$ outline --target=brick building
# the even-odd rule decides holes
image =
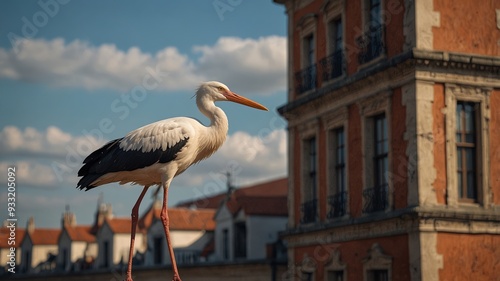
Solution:
[[[500,94],[500,1],[445,0],[273,0],[285,7],[288,18],[288,102],[278,110],[288,121],[289,139],[289,222],[283,238],[288,242],[289,279],[297,280],[497,280],[500,267]]]

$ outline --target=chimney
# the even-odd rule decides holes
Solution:
[[[76,226],[76,215],[70,211],[69,205],[66,205],[66,209],[62,216],[61,224],[62,228],[67,227],[72,227]]]
[[[35,226],[34,217],[31,216],[28,221],[26,229],[29,234],[32,234],[34,232],[35,228]]]
[[[226,172],[227,181],[226,186],[227,184],[227,192],[226,197],[228,201],[231,197],[233,192],[234,192],[235,188],[232,184],[231,179],[231,174],[228,170],[228,172]]]

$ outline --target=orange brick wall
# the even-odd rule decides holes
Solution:
[[[447,182],[446,159],[445,125],[445,115],[441,112],[445,106],[445,100],[444,85],[436,83],[434,87],[433,119],[434,151],[434,167],[436,170],[436,178],[433,185],[437,198],[437,202],[440,204],[446,204],[446,186]]]
[[[500,46],[497,41],[500,39],[500,31],[497,27],[495,9],[500,9],[500,1],[496,0],[481,1],[473,0],[460,1],[450,0],[434,0],[434,10],[440,13],[440,27],[433,27],[433,39],[434,49],[438,50],[455,52],[480,54],[494,56],[500,55]]]
[[[294,257],[296,264],[300,265],[306,253],[308,257],[313,259],[316,266],[315,277],[315,281],[323,281],[327,279],[324,275],[325,266],[334,250],[337,249],[340,251],[340,260],[347,265],[346,269],[347,273],[347,280],[363,280],[363,261],[367,256],[369,251],[374,243],[378,243],[386,255],[392,256],[392,280],[396,281],[400,280],[403,281],[410,280],[408,235],[400,235],[374,239],[368,239],[338,243],[333,244],[323,243],[313,246],[295,248]],[[299,278],[293,280],[299,280],[300,276],[295,276]]]
[[[404,41],[404,36],[403,29],[405,8],[404,7],[404,0],[385,0],[383,8],[386,15],[384,21],[386,25],[386,34],[385,32],[386,40],[387,55],[389,59],[403,51]]]
[[[490,124],[490,171],[491,175],[490,180],[492,188],[493,197],[493,201],[495,205],[500,205],[500,89],[495,89],[490,97],[490,111],[491,115]]]
[[[437,253],[443,255],[443,268],[439,270],[439,280],[499,280],[500,266],[499,258],[500,256],[500,235],[489,235],[485,234],[479,235],[462,234],[442,233],[438,233],[437,240]]]

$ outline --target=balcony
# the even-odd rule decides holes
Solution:
[[[337,78],[341,76],[345,73],[345,59],[343,50],[338,50],[327,57],[322,59],[319,63],[320,63],[320,68],[322,80],[324,82]]]
[[[295,89],[297,94],[302,94],[307,91],[315,89],[317,85],[316,82],[316,64],[314,64],[300,71],[295,74]]]
[[[340,192],[334,195],[333,195],[328,198],[328,203],[330,207],[330,211],[328,213],[326,218],[331,219],[344,216],[346,214],[348,193],[346,192]]]
[[[388,187],[389,186],[385,185],[375,187],[366,189],[363,192],[364,205],[363,208],[363,213],[371,213],[381,211],[383,211],[387,209],[389,205],[388,198]]]
[[[315,198],[314,200],[308,201],[302,204],[301,207],[302,216],[301,219],[301,223],[305,224],[308,223],[315,222],[317,217],[317,201]]]
[[[361,65],[369,62],[377,58],[385,52],[384,35],[384,25],[378,25],[370,27],[368,31],[363,34],[356,39],[357,44],[360,49],[358,56],[358,60]]]

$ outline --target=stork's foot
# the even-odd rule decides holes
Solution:
[[[130,277],[128,277],[123,281],[132,281],[134,280]]]
[[[174,275],[172,281],[183,281],[181,280],[179,275]]]

